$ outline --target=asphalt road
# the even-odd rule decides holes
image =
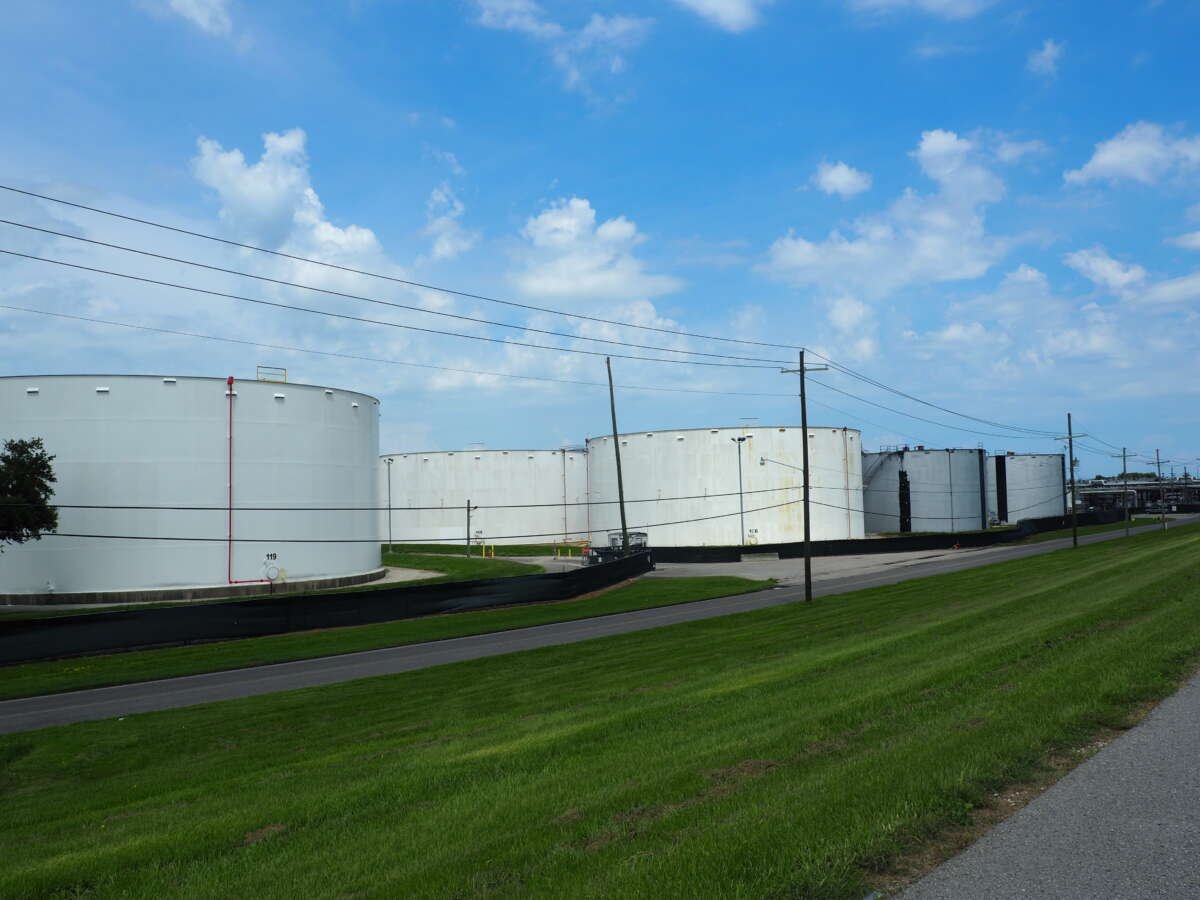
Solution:
[[[1007,898],[1171,898],[1200,898],[1200,680],[1199,676],[1157,707],[1144,721],[1063,778],[1019,813],[997,826],[976,843],[901,894],[902,900],[933,900]]]
[[[226,671],[0,702],[0,733],[9,733],[350,681],[548,646],[565,644],[787,604],[804,598],[802,584],[743,595],[474,636]],[[1040,543],[969,550],[925,562],[813,583],[814,596],[827,596],[1051,552],[1070,545],[1070,538]],[[1119,531],[1081,537],[1080,543],[1092,543],[1122,536]],[[1189,517],[1170,524],[1177,525],[1200,521],[1200,517]],[[1139,528],[1135,532],[1160,527],[1156,525]]]

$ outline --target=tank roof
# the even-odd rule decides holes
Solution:
[[[681,428],[673,428],[649,429],[618,433],[618,437],[625,437],[648,434],[732,431],[750,432],[767,430],[790,431],[799,431],[802,427],[798,424],[786,425],[723,426]],[[860,430],[855,428],[831,426],[821,426],[810,424],[807,431],[847,431],[859,434]],[[612,434],[603,434],[586,438],[587,442],[612,438]]]
[[[170,378],[178,380],[201,381],[211,381],[226,385],[229,376],[207,376],[140,373],[100,373],[84,372],[82,373],[26,374],[0,376],[0,382],[26,379],[54,379],[69,378],[73,379],[104,378],[159,379]],[[320,390],[335,390],[345,394],[353,394],[379,403],[378,398],[363,392],[342,388],[298,382],[262,381],[256,378],[238,378],[234,376],[236,384],[256,384],[273,385],[277,389],[281,386],[292,388],[310,388]]]

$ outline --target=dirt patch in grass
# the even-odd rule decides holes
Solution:
[[[244,837],[242,842],[242,846],[249,846],[259,843],[287,830],[288,825],[280,823],[273,823],[256,830],[248,832]]]

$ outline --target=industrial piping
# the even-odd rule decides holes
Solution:
[[[228,457],[227,504],[228,523],[227,528],[227,584],[268,583],[268,578],[235,580],[232,576],[232,563],[234,531],[233,526],[233,480],[234,458],[233,436],[234,376],[228,376],[227,381],[228,417],[227,439]]]

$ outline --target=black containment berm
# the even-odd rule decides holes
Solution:
[[[234,602],[102,612],[0,623],[0,664],[71,657],[151,647],[237,639],[316,629],[362,625],[439,614],[565,600],[605,588],[649,571],[653,567],[649,553],[639,553],[604,564],[564,572],[464,582],[256,598]]]

